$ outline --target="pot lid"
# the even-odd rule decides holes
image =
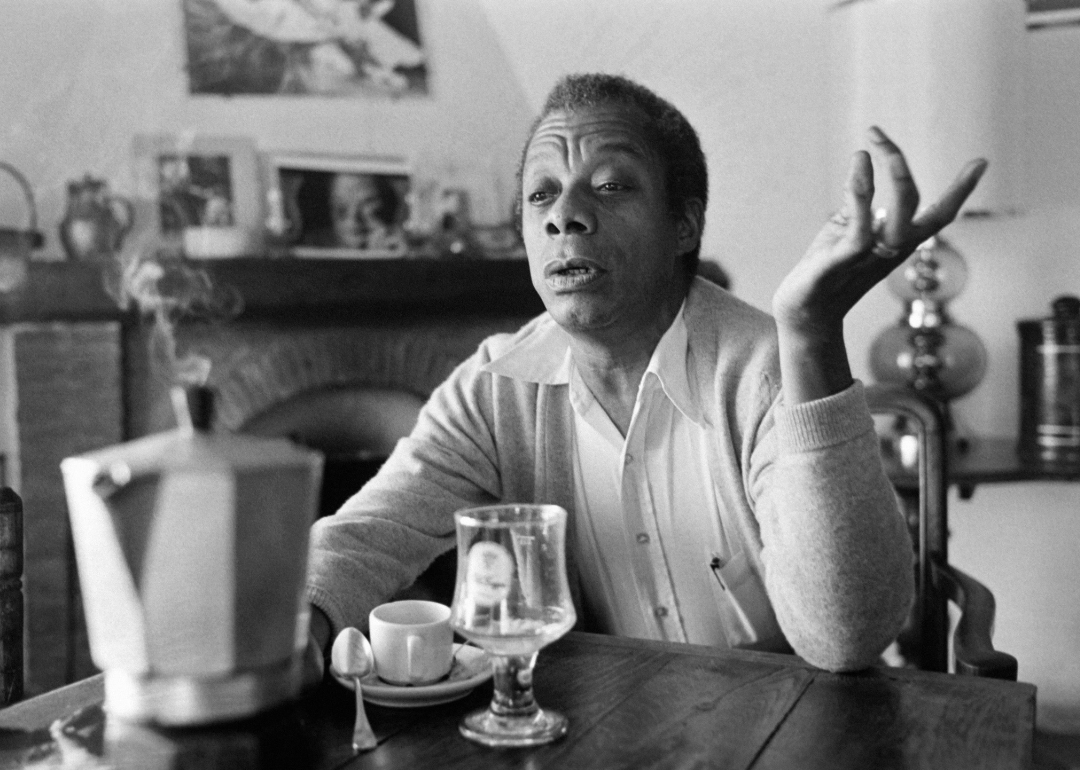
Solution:
[[[204,386],[173,390],[173,404],[178,424],[178,428],[81,454],[63,461],[85,461],[108,467],[127,465],[133,477],[154,470],[182,470],[198,472],[211,472],[229,468],[247,469],[302,466],[323,462],[321,453],[298,445],[286,438],[272,438],[211,431],[213,408],[213,392]]]

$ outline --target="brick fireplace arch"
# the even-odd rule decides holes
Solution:
[[[371,330],[333,329],[293,333],[275,339],[230,364],[216,382],[218,424],[232,430],[244,431],[263,422],[268,414],[302,404],[305,397],[323,393],[322,402],[327,405],[348,403],[348,399],[334,399],[326,396],[327,392],[369,391],[377,401],[393,402],[392,394],[400,394],[403,403],[422,402],[469,352],[448,345],[440,336],[407,334]]]
[[[203,265],[215,285],[233,286],[244,298],[244,311],[224,324],[186,316],[170,328],[177,352],[210,358],[209,385],[218,392],[217,428],[247,431],[283,405],[329,393],[364,392],[380,414],[390,402],[403,414],[416,405],[489,334],[513,331],[543,309],[523,259],[309,260],[259,257],[207,261]],[[112,268],[101,263],[35,263],[25,296],[14,298],[3,321],[10,339],[5,352],[17,405],[13,418],[15,447],[9,478],[17,479],[27,515],[24,519],[25,566],[24,577],[27,694],[39,693],[92,674],[70,542],[67,509],[58,463],[65,457],[176,428],[169,390],[175,383],[157,345],[153,318],[121,307],[107,292]]]
[[[289,334],[253,351],[227,368],[216,384],[219,425],[248,434],[286,436],[326,454],[318,514],[329,515],[374,474],[400,438],[409,433],[426,398],[475,347],[474,334],[455,334],[453,341],[439,334],[422,335],[340,329]],[[450,551],[437,559],[417,581],[395,598],[421,598],[447,603],[451,602],[457,555]]]

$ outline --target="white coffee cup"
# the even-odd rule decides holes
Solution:
[[[434,683],[447,675],[451,669],[453,654],[453,634],[449,622],[451,612],[448,606],[435,602],[419,600],[404,600],[382,604],[369,613],[369,634],[375,661],[376,674],[384,681],[398,685],[420,685]]]

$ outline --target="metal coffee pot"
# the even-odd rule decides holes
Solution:
[[[197,725],[248,716],[294,698],[300,691],[302,652],[307,638],[308,610],[303,594],[309,528],[317,510],[323,456],[287,441],[211,432],[212,393],[204,387],[174,392],[179,428],[67,459],[61,463],[72,528],[92,659],[104,672],[106,711],[122,719],[166,725]]]

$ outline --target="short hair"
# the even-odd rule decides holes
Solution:
[[[599,73],[567,75],[557,82],[547,97],[540,114],[532,124],[519,161],[515,202],[516,225],[520,233],[523,210],[522,189],[525,160],[531,140],[542,121],[555,112],[572,112],[579,109],[615,105],[636,109],[644,118],[642,124],[664,167],[666,194],[669,212],[674,216],[682,215],[689,200],[696,198],[702,202],[702,226],[708,197],[708,178],[706,161],[696,132],[688,120],[676,107],[647,88],[623,76]],[[683,256],[688,276],[694,276],[700,257],[700,240],[698,245]]]

